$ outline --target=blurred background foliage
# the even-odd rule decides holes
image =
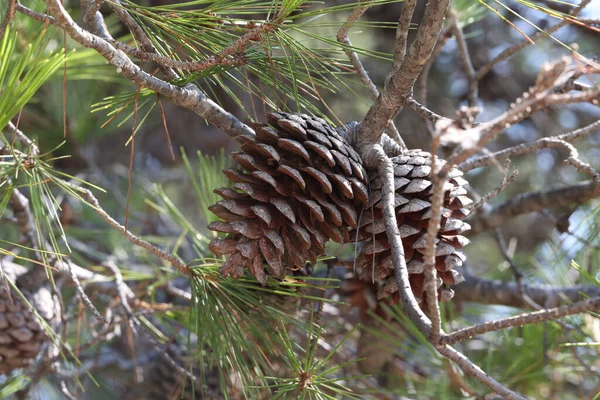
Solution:
[[[115,113],[136,91],[92,50],[84,49],[67,39],[66,113],[63,109],[65,85],[62,68],[55,68],[52,77],[28,99],[19,116],[19,128],[36,141],[52,167],[105,189],[105,193],[95,192],[106,210],[122,221],[127,211],[129,228],[163,248],[176,249],[184,260],[199,260],[197,275],[216,274],[217,260],[208,260],[206,224],[214,218],[206,209],[216,198],[211,189],[227,185],[220,170],[233,163],[227,156],[238,144],[191,112],[149,96],[136,113],[135,158],[131,161],[132,108]],[[448,373],[450,369],[396,308],[367,315],[351,306],[325,303],[322,335],[329,345],[312,354],[345,367],[328,371],[338,378],[372,373],[372,378],[346,379],[343,383],[360,397],[436,399],[464,398],[457,380],[466,379],[472,387],[482,389],[473,380]],[[344,1],[329,1],[313,6],[337,8],[339,12],[305,15],[301,25],[280,38],[280,55],[284,60],[286,46],[297,45],[296,53],[316,51],[317,45],[329,48],[328,59],[313,67],[314,79],[322,83],[309,98],[288,77],[294,71],[310,91],[306,71],[281,64],[283,79],[268,76],[264,54],[258,54],[252,68],[214,73],[201,84],[223,107],[244,121],[262,120],[263,111],[278,107],[321,113],[336,123],[362,119],[371,102],[367,91],[350,72],[341,48],[329,44],[351,9]],[[536,398],[585,399],[600,392],[598,376],[578,365],[567,342],[600,340],[598,320],[583,314],[559,323],[537,324],[490,334],[464,343],[459,350],[501,382],[522,393]],[[197,351],[201,366],[212,355],[204,350],[207,346],[215,352],[236,352],[221,336],[199,334],[212,315],[189,315],[189,310],[164,291],[154,290],[168,281],[185,288],[186,282],[160,266],[144,251],[129,244],[82,203],[57,194],[62,209],[60,217],[76,264],[100,264],[109,254],[135,291],[171,308],[151,315],[172,331],[162,333],[165,341],[173,334]],[[598,205],[596,201],[576,209],[550,210],[555,218],[569,221],[569,232],[560,232],[548,215],[528,214],[511,220],[501,228],[527,283],[562,285],[598,283]],[[559,21],[554,15],[531,6],[569,10],[568,3],[548,1],[503,2],[512,12],[496,1],[457,0],[452,4],[467,38],[475,70],[511,45]],[[481,122],[496,116],[534,83],[541,64],[571,53],[567,47],[576,44],[580,54],[594,60],[600,47],[599,32],[576,25],[570,25],[494,67],[480,83]],[[390,53],[401,4],[384,1],[368,10],[362,22],[350,31],[354,47],[366,50],[360,55],[374,83],[380,88],[390,68]],[[537,113],[531,118],[506,130],[490,146],[491,151],[582,127],[600,118],[600,108],[589,105],[575,105]],[[491,202],[496,205],[521,193],[581,180],[579,173],[563,164],[560,150],[548,149],[513,159],[512,168],[519,170],[519,178]],[[456,41],[449,38],[431,69],[427,95],[429,109],[450,118],[466,100],[469,83],[460,65]],[[480,233],[466,249],[472,275],[509,281],[513,277],[492,233]],[[135,365],[121,377],[116,366],[94,374],[99,386],[81,375],[89,399],[123,398],[135,376]],[[515,313],[508,307],[453,303],[445,306],[446,325],[457,327]],[[395,121],[409,148],[430,148],[430,138],[425,122],[411,110],[404,109]],[[191,281],[196,302],[222,302],[212,308],[235,309],[235,285],[228,281],[202,289],[207,280]],[[477,192],[483,195],[499,185],[503,173],[491,167],[471,171],[466,177]],[[280,357],[295,339],[310,354],[312,333],[309,322],[295,333],[272,326],[267,331],[283,342]],[[20,52],[39,37],[43,24],[18,14],[15,19]],[[600,168],[600,132],[576,142],[583,160]],[[63,34],[49,26],[38,46],[48,58],[63,51]],[[267,367],[259,346],[249,353],[252,364],[236,363],[239,354],[230,353],[237,368],[277,371],[280,360]],[[158,12],[172,12],[192,6],[168,0],[135,1]],[[126,30],[108,8],[102,8],[110,32],[127,42]],[[267,321],[251,320],[245,328],[265,332],[264,326],[287,317],[276,305]],[[598,368],[596,349],[576,347],[577,356]],[[37,398],[52,398],[57,389],[43,383],[35,391]],[[593,0],[581,18],[599,16],[600,2]],[[224,47],[207,29],[203,38],[216,51]],[[297,317],[307,323],[313,314],[308,299]],[[277,97],[278,84],[297,94],[294,100]],[[294,293],[286,284],[267,288],[275,295]],[[352,248],[331,247],[331,254],[352,256]],[[126,339],[113,345],[126,357],[130,356]],[[8,394],[22,377],[11,377],[2,390]],[[357,359],[368,353],[379,361],[375,367]],[[259,399],[262,388],[259,384],[244,396]],[[326,292],[335,300],[347,300],[342,290]],[[77,5],[66,3],[75,20],[81,20]],[[15,240],[14,231],[2,229],[2,240]],[[28,3],[33,10],[44,11],[42,0]],[[261,13],[251,7],[243,18],[252,19]],[[293,369],[306,360],[285,358]],[[90,338],[92,328],[71,334]],[[333,357],[327,351],[347,339]],[[425,2],[420,2],[415,20],[419,20]],[[157,22],[149,18],[147,25],[154,32]],[[571,267],[573,259],[588,276]],[[286,380],[275,380],[284,394]],[[325,262],[316,267],[325,276]],[[167,125],[171,148],[167,142],[164,121]],[[229,2],[213,2],[225,9]],[[362,322],[358,332],[351,328]],[[381,319],[382,312],[393,319]]]

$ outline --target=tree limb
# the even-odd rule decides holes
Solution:
[[[516,282],[508,282],[484,279],[464,273],[465,281],[453,287],[455,291],[454,301],[461,302],[470,302],[482,304],[500,305],[530,310],[534,309],[531,304],[523,298],[525,294],[534,302],[546,308],[555,308],[570,302],[577,302],[586,299],[586,295],[590,297],[600,297],[600,287],[593,285],[580,285],[561,287],[539,284],[522,284],[523,293],[520,292]]]
[[[576,204],[582,204],[592,199],[600,196],[600,189],[594,181],[585,181],[573,185],[541,191],[521,194],[516,196],[502,204],[493,207],[486,211],[478,213],[468,222],[471,224],[471,230],[465,234],[471,236],[501,225],[510,219],[519,215],[539,211],[548,208],[552,208]]]
[[[386,79],[384,87],[376,101],[371,107],[359,127],[359,138],[362,143],[374,143],[378,142],[387,124],[400,109],[403,104],[411,95],[413,86],[422,70],[429,60],[442,28],[443,21],[449,6],[449,0],[432,0],[428,3],[416,37],[399,67],[391,72]]]

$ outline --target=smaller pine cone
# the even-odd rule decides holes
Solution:
[[[0,289],[0,374],[8,374],[17,369],[27,367],[41,351],[43,345],[48,339],[46,332],[37,317],[23,300],[20,295],[11,290],[5,284]],[[30,303],[36,310],[38,314],[48,322],[52,321],[56,315],[52,296],[48,288],[42,287],[32,294],[24,290],[22,292]]]
[[[266,115],[270,125],[254,125],[255,138],[243,138],[242,151],[231,155],[245,170],[224,170],[236,190],[225,188],[215,190],[224,200],[218,202],[209,209],[224,221],[212,222],[208,229],[229,234],[226,238],[213,240],[209,247],[216,255],[227,255],[227,260],[220,271],[237,279],[244,274],[245,268],[264,285],[266,281],[267,273],[282,279],[288,270],[304,270],[307,261],[315,262],[324,252],[324,244],[330,239],[339,243],[350,242],[350,229],[356,228],[358,220],[357,211],[367,205],[366,175],[358,155],[339,133],[322,119],[300,114],[273,113]]]
[[[430,178],[431,172],[431,154],[420,150],[411,150],[393,158],[395,177],[395,210],[404,250],[412,290],[417,300],[422,304],[424,291],[424,257],[426,233],[431,212],[430,200],[433,188]],[[436,259],[436,268],[438,272],[438,295],[440,301],[450,301],[455,292],[447,286],[461,283],[464,279],[456,269],[462,265],[466,257],[459,250],[470,241],[460,234],[470,229],[470,225],[460,220],[470,213],[465,207],[473,202],[466,195],[466,190],[463,186],[467,183],[458,169],[451,169],[445,189],[444,206],[442,213],[441,227],[437,235]],[[399,297],[391,255],[390,244],[387,238],[382,210],[382,180],[377,174],[370,172],[371,201],[360,222],[359,237],[366,242],[358,257],[357,265],[361,279],[378,283],[377,299],[387,298],[393,303],[398,301]],[[438,165],[445,161],[436,159]]]

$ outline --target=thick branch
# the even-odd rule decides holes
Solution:
[[[558,307],[569,302],[577,302],[585,299],[584,294],[590,297],[600,297],[600,288],[594,285],[579,285],[563,287],[555,287],[550,285],[534,284],[522,284],[523,293],[520,293],[517,283],[513,282],[505,282],[497,280],[488,280],[465,274],[465,281],[453,287],[455,291],[454,301],[496,305],[501,305],[525,309],[533,309],[531,303],[525,300],[523,294],[530,298],[534,302],[541,305],[546,308],[551,308]]]
[[[594,181],[585,181],[572,185],[543,191],[521,194],[513,198],[502,204],[496,206],[487,211],[476,214],[470,222],[472,228],[467,235],[474,235],[492,228],[498,227],[510,219],[519,215],[539,211],[544,209],[565,206],[572,204],[582,204],[593,198],[600,196],[600,190]]]
[[[443,21],[449,6],[449,0],[430,0],[428,4],[422,21],[415,39],[411,45],[399,68],[393,70],[387,78],[383,89],[379,96],[366,115],[359,128],[360,140],[365,143],[377,143],[389,121],[398,112],[405,101],[411,96],[413,87],[420,73],[429,60],[442,28]]]

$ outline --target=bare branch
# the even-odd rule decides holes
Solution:
[[[444,186],[447,181],[446,175],[436,173],[438,168],[436,161],[435,153],[437,149],[437,143],[434,141],[432,148],[431,174],[433,186],[433,192],[431,196],[431,214],[428,223],[426,237],[424,260],[424,288],[426,295],[429,314],[432,324],[432,330],[431,339],[433,343],[437,343],[441,334],[441,318],[438,300],[438,279],[435,256],[436,254],[436,243],[439,230],[441,225],[442,211],[444,200]]]
[[[413,86],[422,70],[429,60],[439,35],[449,4],[449,0],[432,0],[427,3],[426,10],[415,39],[411,45],[406,56],[398,69],[391,72],[386,79],[384,87],[378,98],[369,110],[359,127],[359,138],[362,143],[374,143],[378,142],[385,127],[405,102],[411,95]]]
[[[525,309],[534,309],[530,303],[524,300],[519,290],[518,285],[514,282],[505,282],[497,280],[490,280],[484,279],[464,273],[465,281],[454,287],[455,291],[454,301],[463,302],[471,302],[483,304],[500,305]],[[557,287],[549,285],[533,284],[522,284],[523,293],[531,299],[535,303],[547,308],[552,308],[560,306],[568,302],[577,302],[585,299],[586,296],[593,297],[600,297],[600,288],[594,285],[580,285],[561,287]]]
[[[505,172],[502,180],[500,185],[490,192],[476,201],[470,208],[471,212],[483,206],[490,200],[495,197],[501,192],[509,185],[514,182],[514,181],[518,175],[518,170],[514,170],[511,176],[509,178],[508,175],[509,159],[507,159],[505,165]]]
[[[39,13],[28,8],[17,2],[16,6],[16,10],[24,15],[28,16],[28,17],[41,22],[48,23],[52,25],[56,25],[56,20],[52,17],[45,14]]]
[[[501,160],[515,156],[535,151],[547,147],[547,141],[553,138],[542,138],[533,142],[521,144],[487,155],[463,162],[457,167],[464,172],[477,168],[488,165],[494,160]],[[555,139],[566,141],[571,141],[591,134],[600,131],[600,119],[582,128],[560,135],[553,137]]]
[[[457,351],[449,345],[437,346],[436,348],[438,352],[453,361],[461,367],[465,373],[469,374],[476,378],[480,382],[487,386],[496,393],[502,395],[505,399],[514,400],[526,400],[525,398],[514,392],[508,389],[492,378],[479,367],[473,363],[465,356],[461,353]]]
[[[399,18],[398,24],[395,36],[394,55],[394,60],[392,70],[395,73],[401,66],[405,59],[408,41],[408,34],[417,2],[416,0],[404,0],[402,7],[401,14]]]
[[[412,97],[406,100],[405,105],[422,116],[426,120],[430,121],[434,123],[442,119],[448,119],[438,114],[437,114],[418,102]]]
[[[176,257],[138,237],[128,230],[111,216],[101,207],[99,202],[93,194],[87,189],[63,180],[62,183],[78,193],[93,209],[101,218],[118,231],[123,233],[127,240],[136,245],[147,250],[158,257],[168,262],[176,269],[186,275],[189,275],[188,267]]]
[[[459,330],[441,337],[440,343],[445,344],[452,344],[474,336],[489,332],[496,331],[512,327],[519,326],[553,320],[587,311],[591,311],[600,308],[600,298],[594,298],[576,303],[570,305],[528,313],[488,322]]]
[[[519,215],[538,211],[548,208],[552,208],[576,204],[582,204],[593,198],[600,196],[600,190],[594,181],[586,181],[563,187],[536,192],[520,194],[505,202],[492,208],[488,211],[482,212],[475,215],[469,223],[471,224],[471,230],[466,233],[470,236],[501,225],[514,217]]]
[[[467,98],[469,107],[476,107],[478,104],[478,81],[476,78],[476,74],[471,59],[469,51],[463,31],[458,22],[456,14],[451,10],[449,13],[449,23],[455,38],[457,42],[460,59],[469,83],[469,90]]]

